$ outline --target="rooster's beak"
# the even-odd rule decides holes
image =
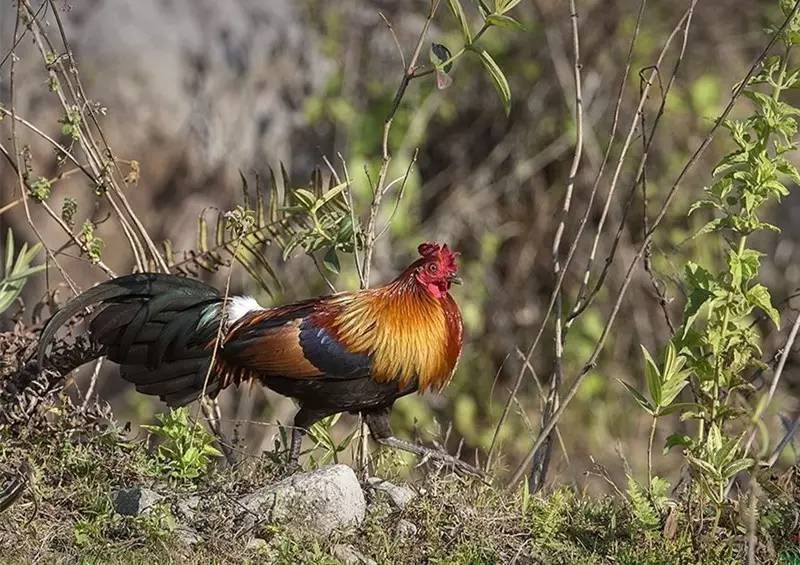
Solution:
[[[463,283],[463,281],[460,276],[454,275],[452,275],[448,277],[448,281],[452,284],[457,284],[459,285]]]

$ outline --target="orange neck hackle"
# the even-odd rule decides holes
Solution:
[[[445,245],[424,243],[418,247],[422,257],[410,265],[399,277],[384,286],[353,294],[343,305],[337,316],[329,322],[338,337],[350,351],[371,354],[374,365],[373,378],[381,382],[397,380],[404,386],[416,377],[421,391],[430,389],[439,390],[448,383],[453,374],[461,352],[463,333],[461,316],[457,305],[448,292],[457,272],[456,255]]]

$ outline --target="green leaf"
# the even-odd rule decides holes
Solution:
[[[291,194],[296,201],[304,208],[308,210],[312,209],[316,201],[316,197],[313,193],[308,190],[302,188],[298,188],[293,190]]]
[[[695,410],[701,408],[699,404],[691,402],[687,402],[683,403],[674,403],[662,406],[658,408],[657,413],[658,417],[666,416],[678,412],[682,412],[690,410]]]
[[[464,38],[464,42],[468,45],[472,43],[472,37],[468,21],[461,5],[460,0],[448,0],[451,11],[456,18],[461,28],[462,34]]]
[[[506,116],[510,113],[511,96],[510,87],[504,74],[492,57],[485,50],[481,49],[478,52],[483,65],[489,74],[502,100]]]
[[[30,265],[42,248],[41,243],[28,247],[27,243],[22,246],[15,258],[14,252],[15,242],[13,233],[9,227],[5,244],[5,253],[1,254],[5,256],[3,268],[0,272],[0,314],[10,307],[22,292],[28,278],[44,270],[44,265]]]
[[[671,405],[673,401],[685,387],[688,383],[688,372],[682,372],[677,373],[671,378],[664,382],[662,386],[662,399],[658,406],[665,407]]]
[[[486,19],[486,21],[489,25],[521,31],[525,30],[524,26],[517,20],[510,16],[499,14],[491,14]]]
[[[724,467],[723,466],[722,472],[723,478],[727,480],[734,477],[739,473],[749,468],[754,464],[754,460],[749,458],[744,458],[732,462]]]
[[[667,343],[664,354],[664,361],[662,375],[664,381],[668,381],[675,372],[679,371],[685,361],[685,358],[678,358],[674,343],[671,341]]]
[[[699,209],[707,208],[711,208],[719,210],[724,212],[724,208],[718,203],[712,200],[705,199],[697,201],[691,205],[688,211],[687,215],[690,215]]]
[[[331,246],[326,253],[323,259],[323,265],[330,271],[336,274],[340,274],[340,264],[338,256],[335,248]]]
[[[760,266],[760,257],[764,255],[758,251],[750,249],[744,249],[739,257],[742,271],[742,281],[749,281],[757,276]]]
[[[492,12],[483,0],[473,0],[473,2],[476,6],[481,15],[485,20]]]
[[[756,284],[747,291],[747,298],[750,303],[764,311],[770,318],[777,328],[780,328],[780,315],[771,302],[769,291],[764,285]]]
[[[650,489],[650,498],[660,511],[668,500],[668,493],[670,489],[670,482],[658,476],[653,476],[651,480]]]
[[[687,461],[694,467],[702,472],[703,474],[707,475],[716,480],[721,480],[722,478],[718,470],[709,462],[691,455],[687,454]]]
[[[496,0],[495,5],[497,13],[503,14],[509,11],[519,4],[522,0]]]
[[[728,266],[731,277],[731,284],[733,288],[740,288],[742,281],[742,269],[739,256],[735,250],[729,250]]]
[[[429,56],[431,62],[437,70],[448,73],[452,67],[452,62],[448,63],[452,56],[451,53],[447,47],[441,44],[433,42],[431,45]]]
[[[727,226],[724,218],[715,218],[707,223],[691,236],[691,239],[694,239],[702,235],[718,231],[722,228]]]
[[[633,516],[647,529],[657,529],[660,525],[660,517],[656,509],[654,509],[650,501],[648,494],[642,486],[629,475],[628,476],[627,494],[631,504]]]
[[[645,362],[645,366],[644,368],[646,381],[651,398],[655,407],[659,406],[661,403],[662,391],[662,378],[659,369],[646,348],[642,345],[640,345]]]
[[[680,446],[685,449],[689,449],[692,445],[692,439],[690,436],[683,434],[672,434],[667,437],[663,451],[664,454],[667,454],[672,448]]]
[[[634,399],[640,406],[644,410],[650,415],[654,415],[655,411],[655,407],[651,405],[651,403],[633,387],[621,379],[617,379],[628,391],[632,395]]]

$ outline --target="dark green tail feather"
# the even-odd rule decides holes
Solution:
[[[105,306],[90,322],[90,335],[95,342],[102,346],[102,354],[120,365],[121,376],[130,382],[142,393],[158,395],[171,406],[185,404],[200,396],[210,363],[210,350],[205,349],[216,333],[221,299],[216,289],[196,280],[171,275],[151,274],[134,274],[105,282],[79,295],[53,316],[42,331],[38,351],[39,365],[43,364],[48,347],[60,327],[85,308],[97,305]],[[214,395],[220,386],[213,381],[207,384],[207,392]]]

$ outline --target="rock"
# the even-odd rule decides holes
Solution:
[[[137,486],[132,488],[121,489],[113,493],[112,497],[115,511],[120,515],[131,516],[138,516],[146,513],[157,503],[163,499],[163,496],[149,489]]]
[[[179,540],[183,543],[188,546],[193,546],[202,541],[198,533],[193,528],[185,526],[180,526],[176,529],[175,534]]]
[[[346,565],[376,565],[376,561],[364,555],[352,546],[345,544],[337,544],[332,547],[331,552],[332,555]]]
[[[290,523],[325,536],[336,529],[359,525],[364,520],[366,505],[363,492],[353,470],[346,465],[336,465],[306,473],[299,473],[277,483],[261,489],[244,497],[239,500],[240,512],[245,528],[251,528],[262,522],[277,522]]]
[[[410,501],[414,499],[417,495],[415,491],[406,486],[399,486],[377,477],[370,477],[367,481],[368,486],[376,492],[385,494],[396,508],[400,509],[404,509]]]
[[[413,537],[417,535],[418,529],[416,525],[412,522],[408,520],[404,519],[400,519],[396,526],[396,532],[397,536],[402,538],[404,537],[409,538]]]
[[[193,495],[185,499],[179,500],[176,504],[177,515],[183,522],[192,522],[195,517],[197,509],[201,501],[200,497],[196,495]]]
[[[254,537],[248,540],[245,547],[247,550],[259,552],[266,549],[270,546],[267,541],[261,538]]]

